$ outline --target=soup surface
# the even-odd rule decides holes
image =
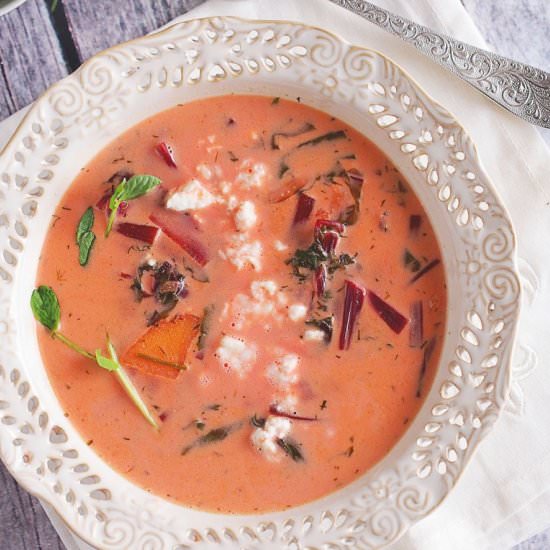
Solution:
[[[403,177],[374,145],[347,124],[299,103],[265,97],[229,96],[203,100],[173,108],[144,121],[119,137],[84,167],[57,207],[43,248],[37,282],[52,287],[60,299],[62,332],[87,350],[105,349],[105,333],[109,334],[125,368],[158,423],[158,431],[148,424],[111,373],[72,351],[39,327],[39,340],[48,375],[65,412],[88,443],[107,463],[147,490],[192,507],[222,512],[253,513],[284,509],[317,499],[355,480],[390,451],[417,412],[431,384],[445,330],[446,290],[440,250],[428,218]],[[139,173],[157,176],[162,183],[141,197],[123,203],[117,211],[113,231],[105,238],[110,196],[121,181]],[[81,266],[75,236],[80,219],[92,206],[94,243],[86,248]]]

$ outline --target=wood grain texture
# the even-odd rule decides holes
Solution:
[[[30,0],[19,8],[0,18],[0,120],[30,103],[49,86],[68,74],[60,45],[53,27],[47,5],[43,0]]]
[[[63,550],[64,547],[47,517],[38,500],[31,496],[19,487],[1,462],[0,465],[0,550]]]
[[[110,46],[147,34],[203,2],[204,0],[101,0],[88,1],[78,0],[59,0],[65,13],[71,35],[75,45],[80,60],[84,61],[94,54]]]

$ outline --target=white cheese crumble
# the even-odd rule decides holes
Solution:
[[[266,372],[267,377],[275,386],[283,388],[298,382],[298,373],[299,357],[294,354],[288,354],[276,360],[267,367]]]
[[[270,460],[278,460],[282,455],[281,451],[276,440],[286,438],[290,432],[292,427],[292,423],[290,419],[273,416],[268,416],[265,423],[264,427],[255,429],[250,437],[253,445],[258,451],[263,453],[266,458]]]
[[[294,393],[284,393],[286,394],[276,395],[275,398],[275,406],[277,411],[289,414],[296,414],[296,412],[298,401],[298,396]]]
[[[304,332],[303,340],[306,341],[315,341],[319,342],[324,341],[325,335],[325,334],[322,330],[316,329],[309,329]]]
[[[284,244],[283,242],[279,240],[275,240],[274,244],[274,248],[278,251],[284,251],[288,249],[288,245]]]
[[[208,165],[204,164],[201,164],[197,165],[197,171],[204,179],[209,180],[212,178],[212,171]]]
[[[215,196],[206,189],[198,179],[192,179],[186,184],[178,188],[169,194],[166,201],[166,207],[178,211],[182,211],[195,210],[205,208],[217,202],[222,202],[222,200]]]
[[[227,259],[240,270],[250,265],[257,271],[261,271],[262,267],[262,260],[261,260],[263,249],[261,243],[258,241],[247,242],[244,235],[235,235],[230,238],[231,244],[224,252],[220,251],[220,256],[225,259]]]
[[[267,172],[265,164],[261,163],[253,163],[249,160],[245,160],[241,166],[241,172],[237,175],[236,182],[241,185],[245,189],[250,189],[254,187],[262,187]]]
[[[244,340],[226,335],[221,338],[220,344],[215,353],[219,361],[224,368],[234,371],[241,376],[244,376],[252,367],[256,359],[257,354],[255,345],[247,344]]]
[[[223,180],[220,184],[220,189],[223,194],[228,194],[231,190],[232,186],[230,182]]]
[[[274,281],[270,280],[264,281],[253,281],[251,284],[251,294],[257,301],[261,301],[265,300],[266,294],[269,296],[274,296],[277,291],[277,285]]]
[[[307,313],[308,309],[304,304],[292,304],[288,309],[288,315],[291,321],[297,322],[305,317]]]
[[[257,221],[257,217],[254,203],[249,200],[242,202],[241,204],[236,212],[235,217],[235,222],[236,226],[239,231],[246,231],[251,228],[255,225]]]

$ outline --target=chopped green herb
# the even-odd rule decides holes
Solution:
[[[276,441],[279,446],[293,461],[298,462],[302,462],[305,460],[303,455],[300,449],[298,444],[290,438],[278,438]]]
[[[94,223],[94,213],[92,207],[88,207],[82,216],[78,224],[76,234],[76,243],[79,244],[85,234],[91,231],[93,227]]]
[[[405,267],[409,270],[414,273],[418,272],[421,268],[421,264],[419,260],[407,249],[405,249],[403,257],[403,262]]]
[[[239,159],[232,151],[228,151],[229,158],[231,162],[235,162],[239,161]]]
[[[304,142],[298,145],[297,148],[300,148],[308,146],[314,146],[326,141],[332,141],[345,138],[347,137],[345,131],[341,130],[337,131],[332,131],[312,139]]]
[[[243,422],[239,421],[210,431],[197,439],[189,445],[183,448],[181,455],[183,456],[190,452],[192,449],[225,440],[230,435],[241,428],[243,426]]]
[[[203,312],[203,316],[200,325],[198,343],[198,350],[204,349],[209,330],[210,330],[213,315],[215,307],[212,303],[204,308]]]
[[[122,203],[130,201],[140,197],[146,194],[157,186],[162,182],[159,178],[149,175],[134,175],[128,180],[124,178],[118,186],[114,190],[109,202],[110,215],[105,233],[106,238],[110,234],[119,208]]]
[[[199,420],[196,420],[195,423],[195,427],[199,430],[203,431],[206,425],[203,421]]]
[[[290,168],[289,167],[284,161],[281,161],[279,168],[278,175],[279,179],[281,179]]]
[[[261,417],[257,417],[256,414],[252,417],[251,416],[250,423],[255,427],[260,428],[264,428],[266,423],[266,419]]]
[[[79,243],[79,263],[82,267],[86,266],[89,260],[90,254],[96,239],[95,233],[91,232],[87,232],[83,234],[83,235]]]
[[[327,400],[323,400],[320,407],[322,411],[323,410],[327,408]]]
[[[94,215],[92,207],[88,207],[82,216],[78,224],[76,232],[76,242],[79,248],[79,264],[83,266],[87,265],[92,248],[96,239],[96,237],[92,230],[94,223]]]
[[[179,370],[185,370],[187,369],[186,365],[185,365],[170,361],[143,353],[137,353],[137,357],[141,358],[157,363],[161,365],[169,366],[175,368]]]
[[[271,149],[276,150],[280,150],[279,141],[279,137],[285,137],[289,138],[298,136],[311,131],[315,129],[314,125],[306,121],[303,126],[298,129],[294,131],[284,132],[277,132],[272,135],[271,140]]]
[[[280,100],[280,97],[274,97],[271,103],[271,105],[275,105],[279,104]]]
[[[215,403],[214,404],[208,405],[206,406],[206,410],[210,410],[217,411],[221,409],[221,404]]]

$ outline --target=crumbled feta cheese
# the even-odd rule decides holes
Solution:
[[[169,194],[166,203],[166,207],[178,211],[196,210],[207,207],[217,202],[223,202],[219,198],[215,196],[206,189],[199,180],[193,179]]]
[[[220,189],[223,194],[227,194],[231,191],[231,187],[232,187],[231,183],[227,181],[222,181],[220,184]]]
[[[281,450],[277,444],[277,440],[287,437],[290,432],[292,427],[292,423],[290,419],[273,416],[268,416],[263,428],[258,428],[254,430],[251,436],[251,440],[254,447],[270,460],[278,460],[282,455]]]
[[[298,375],[297,370],[299,362],[299,357],[294,354],[288,354],[268,365],[266,370],[266,374],[269,380],[275,385],[279,387],[285,387],[298,382]]]
[[[207,180],[210,180],[212,177],[212,171],[208,165],[204,164],[199,164],[197,167],[197,171],[201,176]]]
[[[228,209],[230,210],[234,210],[238,207],[239,203],[239,202],[236,196],[232,195],[233,196],[230,196],[227,202]]]
[[[264,181],[264,179],[267,173],[266,166],[262,163],[253,163],[249,160],[245,160],[241,166],[241,171],[236,178],[236,182],[241,185],[245,189],[249,189],[253,187],[261,187]]]
[[[278,251],[284,251],[288,249],[288,246],[279,240],[275,240],[274,245],[275,249]]]
[[[243,235],[234,235],[231,239],[231,244],[225,251],[225,255],[228,260],[240,270],[250,265],[257,271],[262,270],[262,263],[261,258],[263,250],[260,241],[247,242]]]
[[[267,295],[274,296],[277,291],[277,284],[273,281],[268,280],[264,281],[253,281],[251,284],[251,293],[254,298],[258,301],[263,301]]]
[[[308,309],[304,304],[292,304],[288,309],[288,315],[291,320],[296,322],[302,319],[306,316]]]
[[[241,376],[247,373],[252,367],[256,359],[256,347],[247,343],[241,339],[226,335],[222,337],[220,344],[215,353],[218,359],[224,368],[235,371]]]
[[[239,231],[245,231],[252,228],[257,222],[257,217],[254,202],[247,200],[242,203],[239,207],[235,215],[235,222],[236,226]]]
[[[277,411],[289,414],[295,414],[297,408],[298,398],[295,393],[284,393],[286,394],[276,395],[275,398],[275,406]]]
[[[315,341],[319,342],[324,341],[325,335],[325,334],[322,330],[316,329],[309,329],[304,332],[303,340],[306,341]]]

